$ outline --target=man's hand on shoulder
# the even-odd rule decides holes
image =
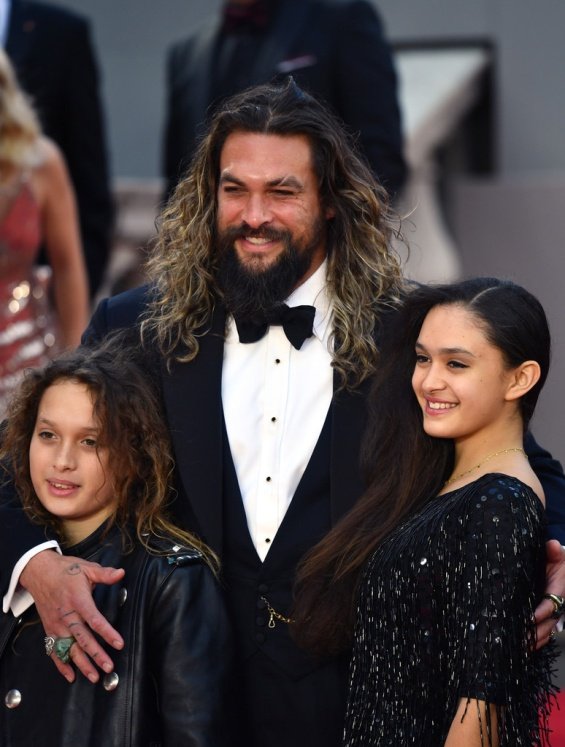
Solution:
[[[561,597],[565,597],[565,550],[557,540],[549,540],[546,545],[547,550],[546,581],[545,595],[552,594]],[[535,611],[535,620],[537,624],[536,635],[538,649],[549,641],[556,626],[556,620],[554,616],[555,604],[550,599],[544,598]]]
[[[97,583],[114,584],[124,577],[124,569],[106,568],[79,558],[61,555],[51,550],[46,550],[34,556],[27,564],[20,577],[20,583],[32,596],[46,635],[54,638],[75,637],[76,643],[70,648],[70,658],[83,675],[95,683],[99,678],[97,667],[106,672],[113,671],[113,663],[93,634],[94,632],[107,643],[117,649],[123,648],[124,642],[120,635],[99,612],[92,599],[92,590]],[[51,657],[59,670],[69,682],[75,681],[74,667],[64,663],[53,653]]]

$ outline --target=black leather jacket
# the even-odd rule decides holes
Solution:
[[[122,552],[120,534],[115,530],[100,541],[100,530],[68,553],[109,566],[126,568],[125,581],[113,586],[98,585],[93,594],[98,608],[121,633],[126,643],[122,652],[110,651],[116,670],[94,686],[79,673],[74,684],[67,684],[44,653],[43,631],[33,608],[17,621],[11,613],[2,615],[0,623],[0,680],[2,699],[0,726],[0,744],[4,747],[102,747],[224,747],[227,743],[228,719],[225,707],[227,682],[231,668],[232,647],[228,622],[218,584],[198,551],[162,546],[155,548],[169,555],[153,555],[138,545],[129,555]]]

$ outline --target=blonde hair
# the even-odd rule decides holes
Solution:
[[[5,52],[0,48],[0,181],[6,173],[17,169],[36,166],[40,159],[38,144],[41,133],[41,128],[36,114],[28,98],[19,85],[13,68]]]
[[[345,388],[355,387],[374,372],[378,356],[375,334],[375,320],[384,307],[397,305],[404,289],[400,263],[390,244],[393,223],[385,190],[378,185],[367,166],[356,153],[340,122],[320,103],[305,93],[291,79],[282,86],[259,86],[229,99],[213,118],[209,131],[197,150],[190,170],[179,184],[162,214],[157,240],[146,268],[155,288],[155,294],[142,324],[143,341],[154,339],[163,355],[169,360],[175,355],[181,361],[192,361],[200,351],[198,338],[209,330],[212,312],[221,292],[216,283],[217,256],[214,252],[217,190],[220,154],[227,137],[237,131],[287,136],[305,135],[311,144],[314,170],[317,176],[322,204],[333,209],[335,217],[328,221],[328,282],[333,301],[334,317],[334,365]]]

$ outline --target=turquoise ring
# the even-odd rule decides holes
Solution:
[[[62,637],[56,638],[54,642],[53,651],[57,657],[61,661],[65,664],[68,664],[70,660],[70,650],[72,646],[76,641],[74,637],[70,636],[71,637]]]

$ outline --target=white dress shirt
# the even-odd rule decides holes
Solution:
[[[331,306],[326,287],[326,262],[289,296],[286,302],[290,307],[307,304],[315,306],[314,335],[305,341],[299,351],[288,342],[282,326],[272,325],[261,340],[250,344],[241,344],[233,318],[228,321],[222,376],[222,392],[223,408],[229,442],[252,540],[260,558],[264,560],[288,508],[320,435],[333,395],[333,373],[329,340],[331,333]]]

